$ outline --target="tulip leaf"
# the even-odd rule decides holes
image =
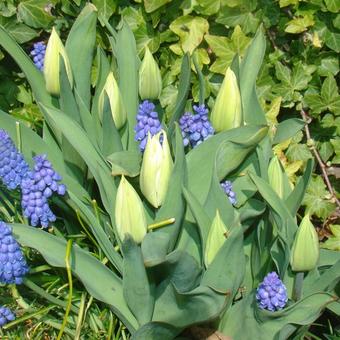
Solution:
[[[141,247],[143,255],[143,259],[145,267],[152,267],[157,265],[165,261],[168,250],[168,245],[170,240],[169,235],[161,231],[157,232],[147,233],[142,242]]]
[[[255,292],[251,292],[246,298],[232,306],[223,317],[221,322],[219,328],[222,333],[231,337],[236,340],[271,339],[278,337],[279,332],[287,325],[308,325],[317,319],[327,304],[333,301],[333,297],[329,294],[325,293],[320,293],[308,296],[291,305],[280,311],[275,312],[263,311],[259,310],[255,302]],[[288,339],[290,333],[283,338]],[[239,322],[241,317],[244,322]]]
[[[131,340],[160,340],[158,339],[167,340],[171,340],[175,339],[177,334],[178,335],[181,331],[181,329],[178,329],[171,325],[163,322],[151,322],[146,324],[141,327],[132,335]]]
[[[304,127],[305,123],[302,119],[292,118],[291,119],[287,119],[279,123],[277,127],[277,130],[274,137],[273,144],[278,144],[283,142],[290,138],[294,137],[296,134],[298,132]]]
[[[257,199],[253,198],[250,198],[239,210],[241,223],[242,222],[246,220],[251,219],[255,217],[262,215],[266,208],[265,204],[261,201]]]
[[[95,45],[96,35],[97,9],[93,4],[87,4],[83,9],[72,26],[65,45],[65,48],[70,61],[74,77],[75,85],[80,96],[88,109],[90,105],[91,95],[91,70]]]
[[[112,167],[111,172],[113,176],[124,175],[130,177],[134,177],[139,175],[140,171],[141,156],[141,152],[136,150],[137,151],[121,151],[115,152],[108,156],[107,159],[110,163]]]
[[[73,245],[70,258],[70,262],[72,271],[82,282],[90,294],[95,298],[106,303],[111,306],[117,315],[132,332],[136,329],[138,325],[136,320],[126,305],[123,295],[123,289],[121,280],[117,277],[115,273],[111,271],[93,256],[76,245]],[[40,252],[47,262],[52,266],[65,268],[66,241],[41,230],[29,226],[17,224],[11,224],[14,236],[20,244],[33,248]]]
[[[124,240],[122,244],[122,250],[124,259],[123,262],[123,287],[124,297],[129,308],[132,312],[140,325],[150,322],[152,317],[154,306],[154,299],[153,284],[150,283],[148,277],[144,264],[141,248],[133,240],[129,235]]]

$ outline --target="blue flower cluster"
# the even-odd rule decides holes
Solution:
[[[232,191],[232,183],[230,181],[226,180],[226,181],[221,183],[221,186],[225,193],[228,197],[230,202],[232,205],[236,205],[237,203],[236,196],[235,192]]]
[[[22,180],[27,174],[29,170],[29,166],[24,159],[22,154],[18,151],[16,147],[6,131],[0,128],[0,177],[5,185],[9,190],[13,190],[17,188],[20,184]]]
[[[214,129],[211,124],[208,118],[208,110],[203,103],[202,105],[198,106],[194,105],[193,108],[196,114],[194,114],[187,112],[180,118],[179,123],[182,133],[184,147],[190,144],[193,149],[195,147],[205,140],[214,134]]]
[[[4,222],[0,221],[0,282],[4,284],[21,284],[24,277],[29,270],[25,259],[19,245],[12,235],[12,231],[10,227]]]
[[[32,56],[34,64],[36,65],[39,70],[43,71],[45,54],[46,50],[46,46],[44,42],[38,42],[33,45],[33,49],[31,50],[30,55]]]
[[[143,152],[145,148],[147,142],[148,132],[150,132],[151,136],[157,134],[162,128],[162,126],[158,116],[158,112],[154,111],[155,105],[151,102],[145,99],[139,106],[137,117],[136,115],[137,123],[134,129],[136,134],[135,135],[135,140],[140,142],[139,148]]]
[[[22,189],[22,206],[25,217],[29,218],[32,226],[36,226],[40,223],[42,227],[48,227],[49,222],[55,221],[56,217],[49,207],[48,198],[52,196],[54,191],[60,195],[64,195],[66,191],[65,185],[57,183],[63,178],[52,168],[51,163],[46,159],[46,155],[38,155],[33,158],[35,162],[34,170],[29,172],[27,178],[23,180],[21,185]]]
[[[264,309],[271,311],[275,311],[280,310],[284,308],[288,300],[286,288],[285,286],[278,276],[276,272],[272,272],[267,274],[264,279],[257,289],[256,297],[258,304],[259,308]]]
[[[8,307],[0,306],[0,327],[4,326],[7,323],[11,321],[15,320],[15,316]]]

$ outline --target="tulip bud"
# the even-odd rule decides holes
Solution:
[[[241,100],[240,93],[237,82],[237,79],[233,71],[228,67],[223,82],[217,96],[211,115],[211,121],[214,128],[215,128],[216,132],[220,132],[241,126],[243,121],[242,115]]]
[[[125,124],[127,116],[122,97],[117,83],[112,72],[110,72],[107,77],[104,87],[100,95],[98,103],[99,113],[102,118],[104,106],[105,94],[108,96],[112,117],[114,121],[116,128],[119,129]]]
[[[286,191],[289,190],[290,186],[288,178],[282,165],[278,157],[274,156],[271,160],[269,164],[268,171],[268,175],[269,183],[271,186],[281,199],[284,199],[291,193]]]
[[[44,62],[44,75],[46,84],[46,88],[49,93],[53,95],[60,95],[60,81],[59,77],[60,67],[60,56],[62,57],[65,65],[66,71],[71,86],[72,88],[73,82],[73,78],[70,63],[63,44],[58,35],[55,29],[53,27],[46,49],[45,57]]]
[[[139,93],[142,100],[147,99],[158,99],[160,95],[162,88],[162,80],[160,70],[147,45],[145,49],[145,54],[139,70]]]
[[[317,264],[319,256],[319,244],[318,235],[313,225],[310,221],[308,213],[302,220],[298,229],[296,233],[291,252],[291,256],[290,260],[291,266],[293,271],[303,272],[304,271],[309,271],[315,268]]]
[[[147,231],[147,223],[143,205],[137,193],[129,182],[122,176],[117,192],[115,210],[115,218],[116,226],[119,238],[123,241],[126,235],[129,234],[133,238],[136,243],[141,243]]]
[[[159,133],[151,137],[150,132],[148,135],[148,139],[144,153],[140,176],[140,183],[141,191],[150,203],[157,209],[164,201],[173,167],[173,163],[166,134],[163,129]],[[162,144],[160,141],[162,135]]]
[[[205,252],[205,264],[207,268],[210,265],[214,259],[216,255],[224,243],[229,232],[227,228],[223,222],[221,218],[218,210],[217,209],[216,214],[211,226],[208,234]]]

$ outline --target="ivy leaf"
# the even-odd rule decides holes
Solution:
[[[334,149],[335,156],[334,157],[332,160],[332,163],[335,164],[340,164],[340,138],[336,138],[338,139],[331,139],[330,141]]]
[[[318,68],[318,74],[321,76],[328,76],[330,72],[334,77],[339,71],[339,59],[335,57],[329,57],[327,58],[323,58],[321,61],[320,67],[319,65]]]
[[[340,251],[340,225],[330,225],[330,229],[333,235],[328,237],[328,239],[324,242],[320,244],[320,247],[326,249],[337,251]]]
[[[298,4],[299,0],[280,0],[279,2],[280,8],[289,6],[290,5],[294,5]]]
[[[325,3],[327,8],[330,12],[337,13],[340,11],[340,1],[338,0],[324,0]]]
[[[104,27],[105,21],[105,20],[109,20],[113,13],[115,12],[117,4],[115,0],[92,0],[92,2],[96,7],[98,10],[98,17],[100,22]]]
[[[144,0],[145,11],[148,13],[150,13],[156,10],[161,7],[167,3],[171,2],[173,0]]]
[[[17,23],[14,21],[10,21],[8,24],[4,25],[4,26],[9,33],[14,37],[16,41],[20,44],[27,42],[31,40],[39,35],[35,30],[26,25],[22,23]]]
[[[338,54],[340,51],[340,35],[339,33],[335,33],[328,30],[327,30],[325,34],[325,39],[324,37],[325,43],[330,49],[331,49],[337,52]]]
[[[287,27],[285,28],[285,32],[294,34],[301,33],[307,30],[307,28],[311,26],[315,23],[312,17],[313,16],[307,15],[305,16],[300,18],[296,18],[291,20],[287,23]]]
[[[329,201],[330,193],[328,192],[321,176],[317,176],[314,178],[312,178],[308,187],[302,204],[306,206],[307,211],[312,215],[315,215],[320,218],[325,219],[333,212],[335,208],[335,204]]]
[[[171,23],[170,28],[172,31],[180,37],[181,46],[183,51],[192,54],[193,50],[202,42],[204,35],[208,32],[209,28],[209,24],[207,20],[203,18],[197,16],[195,17],[188,15],[184,16],[181,16]]]

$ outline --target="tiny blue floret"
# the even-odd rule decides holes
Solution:
[[[221,186],[225,193],[228,197],[230,202],[232,205],[236,205],[237,204],[236,195],[234,191],[232,189],[232,183],[229,181],[227,180],[223,182],[222,181]]]
[[[278,276],[276,272],[272,272],[267,274],[264,279],[262,283],[258,286],[257,291],[256,297],[259,308],[264,309],[271,311],[275,311],[280,310],[284,308],[288,300],[286,288],[285,286]]]
[[[4,306],[0,306],[0,327],[4,326],[7,323],[11,321],[15,320],[15,316],[10,309]]]
[[[27,174],[29,171],[29,167],[25,160],[23,156],[17,149],[12,140],[6,131],[0,128],[0,178],[9,190],[13,190],[17,188],[20,184],[22,180]]]
[[[22,284],[23,278],[29,270],[26,261],[19,245],[12,235],[12,230],[7,224],[0,220],[0,283],[5,284]]]
[[[45,54],[46,52],[46,44],[43,42],[38,42],[33,45],[33,49],[31,50],[30,55],[32,56],[33,60],[34,63],[39,70],[43,71]]]

